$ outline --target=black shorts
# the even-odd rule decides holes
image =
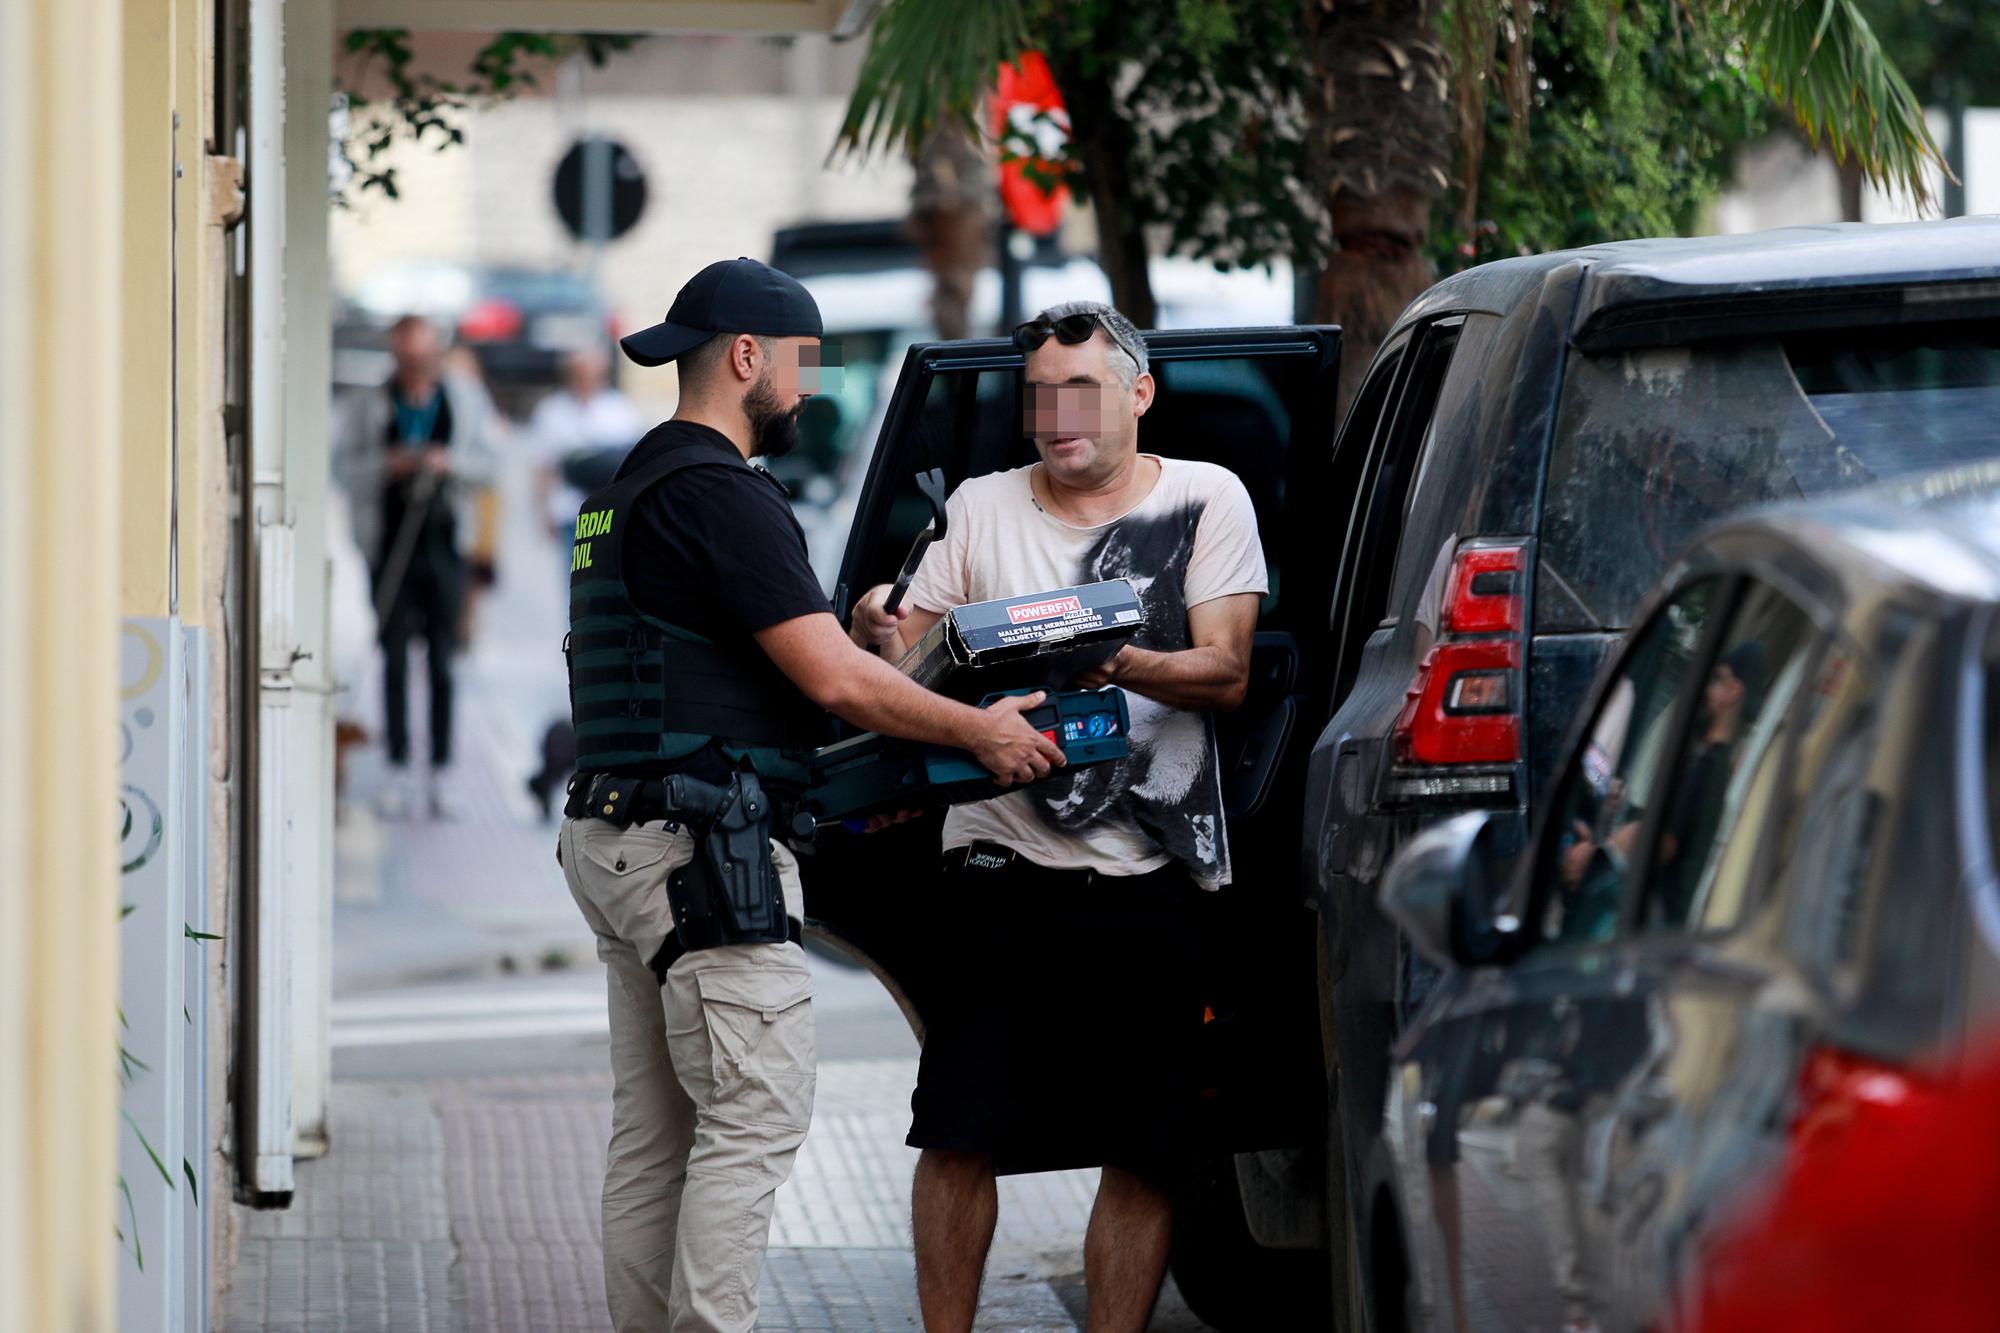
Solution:
[[[1194,1047],[1202,1019],[1198,903],[1206,896],[1177,865],[1134,877],[1054,870],[1002,853],[973,860],[1009,861],[999,868],[946,867],[939,894],[947,933],[939,960],[946,978],[929,1003],[908,1145],[991,1154],[1001,1174],[1111,1165],[1163,1180],[1178,1157],[1192,1116]]]

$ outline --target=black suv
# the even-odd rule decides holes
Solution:
[[[1396,848],[1425,826],[1468,809],[1490,811],[1486,837],[1500,859],[1518,853],[1592,679],[1668,561],[1705,523],[1753,504],[1818,495],[1999,454],[1990,393],[1962,393],[2000,380],[2000,222],[1965,219],[1946,223],[1798,228],[1747,236],[1627,242],[1494,263],[1442,281],[1405,311],[1364,379],[1336,446],[1334,469],[1353,494],[1332,609],[1333,711],[1309,761],[1302,871],[1323,923],[1320,1007],[1337,1076],[1329,1080],[1327,1229],[1358,1320],[1371,1282],[1397,1282],[1384,1205],[1389,1164],[1380,1132],[1393,1042],[1438,975],[1409,949],[1376,906],[1381,871]],[[1296,1245],[1297,1202],[1280,1191],[1245,1191],[1252,1232]],[[1240,1163],[1245,1179],[1275,1177]]]

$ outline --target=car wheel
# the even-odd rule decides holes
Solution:
[[[1280,1328],[1288,1333],[1309,1333],[1336,1328],[1329,1316],[1325,1257],[1320,1251],[1268,1249],[1256,1243],[1245,1222],[1233,1157],[1223,1155],[1198,1159],[1176,1202],[1174,1241],[1170,1269],[1183,1298],[1197,1316],[1223,1333],[1269,1333]]]

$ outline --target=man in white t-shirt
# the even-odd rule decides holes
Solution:
[[[561,464],[570,454],[590,450],[629,449],[652,425],[625,394],[610,384],[610,362],[605,349],[591,344],[568,353],[564,363],[564,387],[542,398],[529,421],[529,431],[541,456],[540,487],[549,526],[557,541],[566,578],[574,527],[585,492],[561,478]]]
[[[929,1333],[970,1331],[997,1213],[996,1173],[1103,1166],[1085,1249],[1091,1330],[1143,1330],[1165,1271],[1172,1231],[1170,1182],[1192,1093],[1189,1061],[1203,1006],[1198,984],[1199,900],[1231,879],[1213,716],[1242,702],[1266,571],[1251,498],[1227,468],[1140,453],[1137,429],[1155,394],[1143,341],[1130,322],[1107,305],[1083,301],[1054,307],[1015,332],[1025,355],[1025,410],[1040,463],[967,481],[949,500],[946,537],[928,552],[897,616],[882,613],[887,588],[872,589],[855,609],[854,638],[898,657],[954,606],[1124,576],[1139,590],[1147,620],[1136,640],[1074,684],[1122,686],[1129,696],[1132,752],[1127,760],[1068,773],[986,802],[955,807],[945,821],[939,938],[951,941],[951,977],[925,1007],[926,1030],[909,1143],[921,1149],[913,1205],[920,1302]]]

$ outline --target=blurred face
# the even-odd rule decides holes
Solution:
[[[780,458],[792,452],[799,445],[799,418],[809,398],[826,383],[829,368],[837,384],[839,357],[837,347],[824,345],[817,337],[765,338],[769,353],[743,402],[753,433],[753,456]]]
[[[1728,665],[1718,663],[1711,673],[1710,679],[1705,688],[1704,700],[1710,716],[1714,718],[1733,718],[1736,710],[1743,701],[1745,690],[1743,682]]]
[[[608,379],[608,361],[601,352],[591,350],[574,352],[567,359],[565,366],[565,386],[570,394],[580,400],[590,400],[605,389]]]
[[[399,325],[389,334],[389,348],[396,364],[398,375],[404,378],[427,378],[436,375],[442,360],[442,341],[435,327],[426,321],[416,320]]]
[[[1025,425],[1049,474],[1062,484],[1085,489],[1103,483],[1129,463],[1137,448],[1137,421],[1150,404],[1154,385],[1150,375],[1141,375],[1127,388],[1109,361],[1115,347],[1100,329],[1086,342],[1065,345],[1053,337],[1027,355],[1025,367]]]

